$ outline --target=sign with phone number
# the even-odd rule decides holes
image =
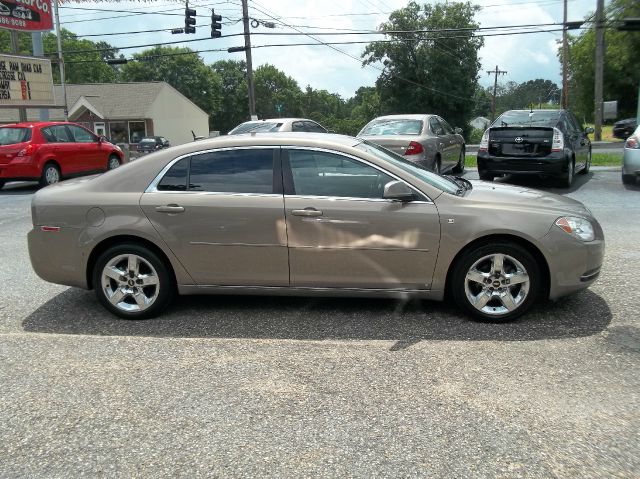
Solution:
[[[52,8],[50,0],[2,0],[0,3],[0,28],[10,29],[24,31],[47,31],[53,28]]]

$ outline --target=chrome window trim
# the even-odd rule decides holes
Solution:
[[[410,183],[385,169],[364,159],[345,152],[318,147],[308,147],[296,145],[294,146],[288,146],[282,145],[281,148],[288,150],[301,150],[325,152],[335,154],[341,155],[359,162],[361,162],[393,178],[406,184],[414,191],[427,199],[413,201],[410,203],[426,203],[433,204],[433,200],[430,199],[428,195]],[[335,196],[298,195],[285,195],[285,197],[321,198],[359,200],[374,201],[382,201],[393,202],[396,200],[389,200],[382,198],[343,197]]]
[[[250,145],[252,146],[232,147],[214,148],[192,152],[177,157],[169,162],[152,181],[143,193],[202,193],[213,194],[236,195],[240,195],[275,196],[280,197],[283,195],[277,194],[244,193],[238,192],[216,192],[194,191],[161,191],[157,189],[158,184],[171,167],[180,160],[196,155],[204,154],[214,152],[218,152],[234,150],[265,149],[269,149],[273,150],[282,148],[279,146],[274,146]]]
[[[340,201],[349,201],[372,202],[397,203],[399,200],[395,200],[380,198],[373,198],[351,197],[326,196],[320,195],[284,195],[285,199],[316,199]],[[413,204],[434,204],[432,201],[417,200],[408,202],[408,203]]]

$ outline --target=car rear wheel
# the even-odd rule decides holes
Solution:
[[[479,172],[479,179],[485,181],[493,181],[494,179],[494,175],[489,173],[481,172]]]
[[[568,188],[572,186],[575,173],[575,163],[572,159],[568,163],[567,169],[568,169],[567,175],[563,178],[561,183],[563,187]]]
[[[5,184],[5,181],[4,180],[0,180],[0,189],[2,189]]]
[[[60,169],[55,163],[47,163],[43,169],[40,180],[40,185],[44,187],[52,184],[57,183],[61,180]]]
[[[488,244],[469,250],[457,261],[452,272],[451,293],[455,301],[462,310],[474,318],[482,321],[503,322],[512,320],[526,313],[531,307],[539,295],[541,274],[534,257],[524,248],[516,244],[507,242]]]
[[[464,172],[465,166],[465,151],[464,146],[461,150],[459,158],[457,165],[453,168],[452,172],[456,174],[461,174]]]
[[[107,165],[107,170],[112,170],[120,166],[120,159],[115,155],[113,155],[109,157]]]
[[[636,182],[636,177],[633,175],[622,174],[622,180],[623,184],[630,185],[634,185]]]
[[[124,319],[145,319],[154,317],[161,313],[169,304],[175,295],[175,287],[165,262],[149,249],[137,244],[121,244],[110,248],[100,255],[93,271],[93,283],[98,299],[109,311]]]
[[[582,172],[580,173],[585,175],[589,173],[592,159],[592,155],[591,148],[588,153],[587,161],[586,162],[584,168],[580,171]]]

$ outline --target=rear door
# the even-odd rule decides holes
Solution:
[[[83,160],[77,150],[76,145],[71,134],[66,125],[52,125],[41,130],[48,144],[53,157],[61,167],[62,175],[74,174],[82,171]]]
[[[154,182],[142,196],[140,204],[145,213],[162,238],[191,275],[198,285],[249,286],[289,286],[289,269],[279,153],[279,148],[258,147],[216,150],[194,154],[175,161],[166,168],[161,178]]]
[[[571,129],[571,136],[576,158],[576,167],[581,168],[585,166],[588,159],[591,146],[590,141],[582,126],[575,116],[571,112],[567,112],[566,117],[567,123],[567,127]]]
[[[444,130],[445,134],[445,147],[446,167],[443,163],[443,167],[449,168],[453,167],[457,164],[462,147],[458,137],[452,127],[442,118],[438,117],[438,119]]]

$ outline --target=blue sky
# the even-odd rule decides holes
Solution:
[[[372,30],[387,19],[389,12],[406,5],[407,1],[387,0],[325,0],[321,1],[289,0],[249,0],[249,16],[257,20],[274,22],[277,28],[267,28],[262,25],[252,28],[252,45],[315,42],[311,38],[303,36],[268,36],[263,33],[316,32],[326,28],[336,32],[350,30]],[[337,45],[343,54],[323,45],[311,46],[258,48],[253,50],[254,69],[265,62],[274,65],[296,80],[302,89],[307,85],[349,97],[361,86],[373,85],[380,72],[373,67],[362,67],[358,60],[366,45]],[[79,35],[93,35],[182,27],[184,2],[156,1],[107,3],[101,2],[63,3],[60,9],[61,25]],[[480,53],[482,68],[480,83],[486,86],[492,84],[492,78],[485,72],[497,66],[508,73],[500,77],[501,82],[514,81],[519,83],[536,78],[548,79],[560,84],[560,66],[555,53],[562,35],[560,31],[517,35],[487,37]],[[203,41],[177,43],[195,50],[222,49],[226,51],[202,53],[207,64],[222,59],[244,59],[244,53],[227,53],[226,48],[243,45],[242,36],[209,40],[211,7],[223,16],[222,35],[242,34],[242,13],[240,0],[196,0],[189,5],[197,11],[197,33],[193,35],[174,35],[164,32],[85,37],[94,41],[104,40],[117,47],[190,40],[204,37]],[[541,24],[562,22],[563,0],[481,0],[474,2],[483,8],[476,17],[482,27]],[[581,20],[595,9],[596,0],[568,0],[568,20]],[[316,36],[326,41],[371,40],[380,36]],[[98,9],[149,12],[141,15],[79,9]],[[121,50],[127,56],[143,48]],[[556,29],[560,27],[549,26],[536,29]],[[165,14],[149,14],[159,10]]]

